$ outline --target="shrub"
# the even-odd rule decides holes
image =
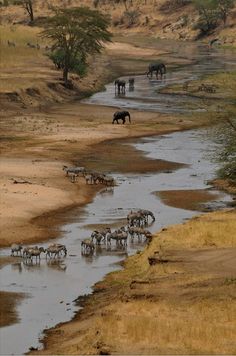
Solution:
[[[140,16],[140,12],[137,10],[132,10],[128,11],[125,11],[123,16],[124,22],[127,22],[129,27],[130,27],[138,23],[138,20]]]

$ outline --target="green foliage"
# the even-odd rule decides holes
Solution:
[[[218,175],[220,178],[229,179],[236,183],[236,119],[230,119],[227,124],[220,127],[217,131],[216,138],[216,142],[219,144],[215,159],[222,165],[218,172]]]
[[[86,62],[85,63],[79,54],[78,53],[77,57],[72,59],[71,62],[71,66],[73,69],[73,71],[82,77],[86,74],[87,65]],[[65,53],[63,49],[57,49],[47,55],[52,60],[55,65],[57,69],[59,69],[63,70],[64,68],[64,63]]]
[[[217,7],[216,0],[193,0],[194,3],[199,13],[199,18],[197,23],[195,27],[196,29],[200,29],[202,34],[206,34],[215,28],[216,28],[219,22],[219,12]]]
[[[196,28],[201,30],[202,34],[206,34],[208,33],[219,25],[220,21],[223,21],[225,26],[228,15],[235,4],[235,0],[192,0],[199,13],[199,19],[195,27]]]
[[[41,36],[49,40],[52,45],[52,53],[50,57],[55,63],[60,63],[60,67],[63,71],[63,77],[66,83],[68,79],[68,72],[73,71],[83,73],[86,66],[87,57],[92,54],[100,53],[104,45],[104,43],[111,40],[111,34],[108,30],[108,28],[110,21],[108,17],[96,10],[93,10],[87,7],[76,7],[78,8],[58,9],[54,9],[54,16],[47,19],[44,30],[42,31]]]
[[[217,0],[218,7],[219,13],[220,16],[224,23],[225,26],[227,19],[227,18],[231,10],[234,6],[236,2],[235,0]]]

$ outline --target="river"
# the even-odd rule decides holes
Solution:
[[[27,265],[22,262],[4,266],[0,272],[1,286],[2,290],[12,292],[25,293],[26,297],[21,301],[17,308],[20,322],[0,329],[0,350],[2,355],[21,354],[27,352],[30,346],[41,348],[40,340],[43,330],[53,327],[58,323],[71,320],[78,308],[73,301],[79,296],[90,293],[93,285],[104,277],[107,273],[120,268],[118,263],[126,257],[145,247],[145,242],[128,243],[127,249],[117,248],[114,243],[111,248],[102,247],[96,250],[94,256],[82,256],[80,243],[82,239],[90,235],[92,227],[100,224],[114,226],[121,225],[128,212],[132,209],[150,209],[156,217],[155,223],[148,228],[153,232],[157,231],[165,226],[182,222],[194,216],[197,212],[166,206],[153,192],[165,190],[178,190],[202,189],[206,188],[206,182],[212,178],[217,167],[210,159],[210,154],[215,148],[215,144],[209,140],[205,130],[192,130],[143,139],[133,145],[148,157],[161,159],[186,164],[181,168],[170,172],[138,174],[113,174],[118,184],[112,189],[106,189],[99,192],[90,204],[73,212],[73,218],[69,223],[62,227],[62,237],[52,242],[66,244],[68,251],[68,256],[57,262],[47,261],[43,258],[40,264]],[[147,82],[146,78],[139,77],[136,82],[135,90],[123,98],[114,98],[114,93],[110,93],[111,84],[107,86],[107,92],[98,93],[86,101],[91,104],[117,105],[117,101],[122,101],[122,107],[135,108],[166,112],[174,112],[175,103],[168,104],[164,101],[157,98],[155,86],[161,84],[155,81]],[[178,82],[186,79],[187,69],[184,67],[182,74],[167,74],[166,82]],[[220,192],[218,200],[208,204],[223,208],[226,202],[232,199],[228,196]],[[213,63],[221,63],[228,55],[216,52]],[[202,67],[197,74],[194,66],[188,67],[188,71],[194,77],[202,73]],[[144,80],[147,91],[147,102],[142,92]],[[9,255],[10,249],[1,249],[1,255]],[[207,71],[209,58],[202,65]],[[42,246],[47,246],[53,241],[49,241]],[[150,106],[149,98],[155,102]],[[133,96],[134,100],[130,100],[129,95]]]

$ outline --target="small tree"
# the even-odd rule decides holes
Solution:
[[[219,14],[218,7],[216,1],[217,0],[193,0],[196,7],[199,13],[199,18],[197,23],[196,28],[200,29],[203,34],[206,34],[215,28],[218,24],[219,18]]]
[[[104,46],[104,43],[111,40],[111,33],[108,31],[109,21],[108,17],[96,10],[93,10],[87,7],[77,7],[79,8],[59,9],[54,9],[55,16],[47,19],[45,26],[45,28],[40,35],[45,38],[49,39],[52,44],[52,52],[49,57],[55,62],[59,63],[59,67],[63,72],[63,79],[66,84],[68,81],[68,75],[70,71],[74,71],[81,75],[87,65],[86,60],[88,55],[100,52]],[[81,73],[81,68],[83,69]]]
[[[226,24],[227,18],[231,10],[234,6],[235,4],[235,0],[217,0],[218,4],[218,7],[220,15],[224,23],[225,26]]]
[[[30,22],[33,22],[34,20],[34,9],[33,11],[34,0],[20,0],[20,2],[21,6],[25,9],[28,14],[30,18]]]
[[[139,11],[135,10],[131,10],[133,11],[125,11],[124,13],[124,17],[126,20],[127,18],[128,24],[129,27],[134,25],[137,24],[138,20],[138,19],[140,16],[140,15]]]
[[[215,155],[215,160],[221,164],[221,168],[218,170],[218,174],[219,178],[228,179],[232,180],[236,185],[236,120],[231,118],[232,119],[226,119],[228,125],[223,124],[216,132],[216,141],[219,145],[217,151]]]

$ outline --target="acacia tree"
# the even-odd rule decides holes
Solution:
[[[74,71],[81,75],[81,68],[85,69],[87,57],[91,54],[100,53],[104,45],[104,43],[111,40],[111,34],[108,30],[108,28],[110,21],[108,17],[97,10],[93,10],[87,7],[76,7],[78,8],[58,9],[54,9],[54,15],[46,21],[44,30],[42,31],[41,36],[49,40],[52,45],[52,52],[49,58],[59,58],[59,66],[63,71],[63,79],[66,84],[68,81],[68,75],[70,71]]]
[[[25,9],[28,14],[30,18],[30,21],[33,22],[34,20],[34,9],[33,11],[34,0],[20,0],[20,2],[21,6]]]
[[[194,3],[199,13],[199,18],[197,24],[197,29],[198,27],[201,31],[201,32],[205,34],[212,30],[217,26],[219,18],[219,14],[217,9],[217,5],[215,0],[193,0]]]
[[[199,13],[199,19],[197,24],[197,28],[199,28],[202,32],[206,34],[207,33],[213,29],[218,25],[220,21],[223,21],[225,26],[229,14],[235,4],[235,0],[193,0],[193,2],[197,9]]]

